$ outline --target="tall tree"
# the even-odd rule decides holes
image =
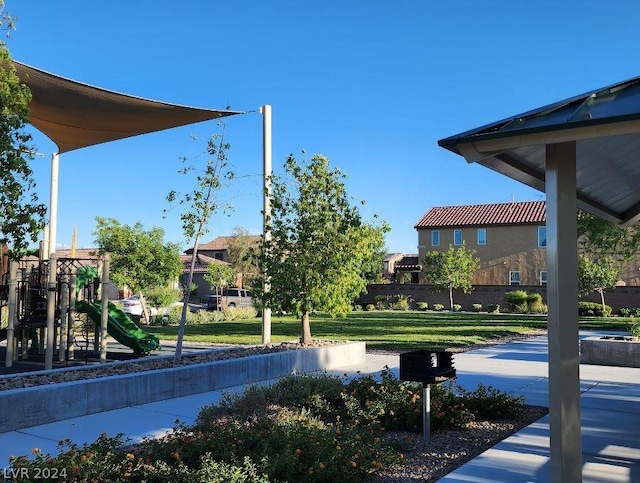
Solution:
[[[384,259],[387,253],[385,238],[384,234],[390,231],[390,227],[387,223],[383,221],[380,226],[364,225],[362,232],[362,242],[368,245],[365,250],[371,254],[363,260],[362,270],[362,274],[368,284],[378,283],[382,283],[382,270]]]
[[[603,313],[605,313],[605,289],[614,287],[617,283],[621,264],[612,257],[602,257],[597,260],[593,260],[586,256],[580,256],[578,266],[578,286],[580,295],[586,295],[595,291],[600,294]]]
[[[16,259],[26,250],[30,242],[37,241],[39,233],[45,225],[46,206],[40,203],[34,190],[36,185],[30,163],[34,159],[35,149],[31,144],[32,138],[24,129],[28,121],[28,105],[31,99],[31,94],[27,86],[21,83],[10,61],[9,51],[4,43],[0,42],[0,167],[0,207],[0,245],[7,244],[10,248],[9,257]],[[6,29],[10,29],[13,21],[7,14],[0,13],[0,25]],[[4,2],[0,2],[3,13]]]
[[[179,254],[179,244],[164,242],[164,230],[158,226],[146,231],[140,221],[132,226],[123,224],[112,218],[96,217],[95,241],[101,253],[109,253],[111,257],[110,272],[110,277],[116,284],[129,286],[134,292],[141,293],[152,288],[167,286],[169,282],[177,279],[182,271],[182,264]],[[145,309],[145,317],[148,322],[148,314]]]
[[[219,200],[219,193],[226,183],[234,179],[236,174],[228,168],[227,153],[231,145],[225,142],[225,123],[220,120],[221,132],[212,135],[208,141],[206,150],[207,156],[203,166],[198,163],[199,157],[195,159],[182,158],[183,168],[178,172],[186,175],[196,172],[196,185],[192,191],[183,194],[173,190],[167,195],[167,201],[172,205],[176,204],[184,207],[181,217],[183,231],[186,239],[193,240],[192,256],[186,286],[191,288],[193,281],[193,276],[199,243],[202,236],[208,232],[208,226],[212,215],[220,210],[228,210],[232,208],[228,203],[224,203]],[[177,363],[180,360],[188,307],[189,291],[185,289],[185,293],[174,359]]]
[[[447,251],[431,251],[426,253],[424,261],[425,266],[424,269],[426,278],[439,290],[445,289],[449,291],[450,309],[453,311],[454,302],[453,297],[453,290],[457,289],[467,293],[472,290],[471,279],[474,272],[478,269],[480,259],[474,256],[475,251],[466,249],[464,242],[458,249],[450,245]]]
[[[271,237],[261,238],[259,268],[270,278],[271,290],[266,292],[259,285],[256,291],[263,304],[277,311],[295,309],[301,318],[301,343],[306,344],[312,342],[310,323],[310,313],[316,310],[323,310],[332,316],[345,315],[351,308],[352,300],[366,289],[366,280],[363,274],[364,262],[372,257],[372,245],[366,238],[386,228],[363,223],[357,207],[352,205],[343,181],[346,176],[337,169],[331,169],[328,158],[317,154],[307,163],[304,159],[299,163],[291,154],[285,162],[285,171],[290,179],[290,185],[284,177],[273,177],[272,214],[268,224]]]
[[[236,227],[233,234],[228,247],[229,260],[236,278],[239,282],[239,286],[244,288],[246,283],[256,278],[259,275],[258,268],[251,257],[252,248],[256,245],[255,237],[251,237],[248,230],[242,227]]]

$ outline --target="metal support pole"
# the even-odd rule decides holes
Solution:
[[[6,353],[6,359],[5,364],[7,368],[13,366],[15,346],[15,329],[17,314],[17,262],[12,260],[9,262],[8,301],[7,344]]]
[[[57,152],[52,155],[51,168],[51,182],[49,216],[49,243],[48,252],[49,258],[56,250],[57,223],[58,201],[58,188],[59,166],[59,156]]]
[[[423,384],[423,396],[422,394],[423,401],[423,440],[426,442],[430,440],[430,384]]]
[[[548,283],[547,287],[549,355],[550,456],[551,483],[578,483],[582,481],[582,460],[578,329],[577,296],[577,223],[576,176],[576,142],[546,145],[546,168],[545,185],[547,209],[546,225],[547,239],[547,261]]]
[[[65,360],[67,344],[67,333],[68,321],[67,317],[69,306],[68,278],[65,276],[61,283],[60,307],[60,338],[58,354],[58,361],[62,362]]]
[[[76,290],[77,278],[75,274],[70,275],[69,297],[70,303],[69,302],[68,320],[67,324],[68,330],[67,340],[68,354],[68,360],[74,360],[74,337],[75,307],[76,299],[77,301]]]
[[[271,240],[271,195],[272,173],[272,128],[271,105],[264,105],[259,109],[263,116],[263,176],[264,188],[263,192],[264,196],[263,203],[263,231],[264,241],[267,242]],[[268,346],[271,342],[271,308],[267,307],[262,307],[262,343]],[[270,292],[270,279],[267,273],[264,273],[264,293]]]
[[[57,263],[57,256],[55,253],[51,253],[49,263],[49,273],[47,287],[47,316],[46,335],[45,358],[45,370],[51,370],[53,367],[53,362],[55,346],[55,321],[56,287]]]
[[[107,340],[108,332],[107,334],[108,320],[108,295],[109,273],[109,267],[110,263],[109,254],[105,254],[102,268],[101,287],[101,302],[102,306],[100,334],[100,363],[106,362],[107,358]]]

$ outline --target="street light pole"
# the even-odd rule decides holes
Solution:
[[[271,105],[264,105],[259,109],[263,116],[263,194],[263,231],[264,241],[267,242],[271,240],[271,228],[270,224],[271,210],[272,155],[272,135],[271,112]],[[271,308],[262,306],[262,343],[266,345],[271,344]],[[263,273],[264,281],[264,293],[270,292],[270,279],[267,273]]]
[[[57,222],[58,200],[58,183],[59,161],[59,156],[57,152],[52,155],[51,168],[51,186],[49,211],[48,256],[49,256],[56,251]]]

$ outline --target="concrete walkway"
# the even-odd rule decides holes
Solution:
[[[640,369],[581,365],[583,457],[583,482],[640,482]],[[67,437],[79,444],[93,441],[103,432],[113,435],[122,432],[133,442],[161,435],[173,428],[176,418],[188,424],[193,423],[200,407],[217,402],[226,389],[106,412],[0,434],[0,467],[8,464],[9,456],[29,454],[35,446],[44,452],[57,453],[57,442]],[[527,404],[548,406],[547,355],[547,337],[542,336],[457,354],[455,358],[459,384],[473,390],[480,382],[525,398]],[[549,424],[547,416],[510,437],[474,459],[439,481],[486,483],[549,482]],[[342,368],[331,372],[351,376],[379,372],[386,364],[397,376],[399,357],[394,355],[368,354],[366,364]],[[581,336],[595,336],[595,332],[583,332]]]

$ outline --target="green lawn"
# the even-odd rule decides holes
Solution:
[[[374,312],[353,312],[345,318],[333,319],[322,314],[311,316],[311,329],[313,337],[317,339],[365,341],[370,349],[403,349],[426,348],[441,349],[473,345],[484,341],[522,334],[533,333],[546,330],[546,317],[509,314],[443,313],[408,311],[378,311]],[[247,320],[186,326],[185,340],[197,342],[243,344],[261,344],[261,318]],[[272,342],[295,341],[300,338],[300,322],[292,316],[272,316]],[[639,319],[614,317],[608,318],[587,317],[580,320],[580,328],[594,330],[627,330]],[[151,327],[147,330],[158,334],[161,339],[173,340],[177,339],[178,327]]]

